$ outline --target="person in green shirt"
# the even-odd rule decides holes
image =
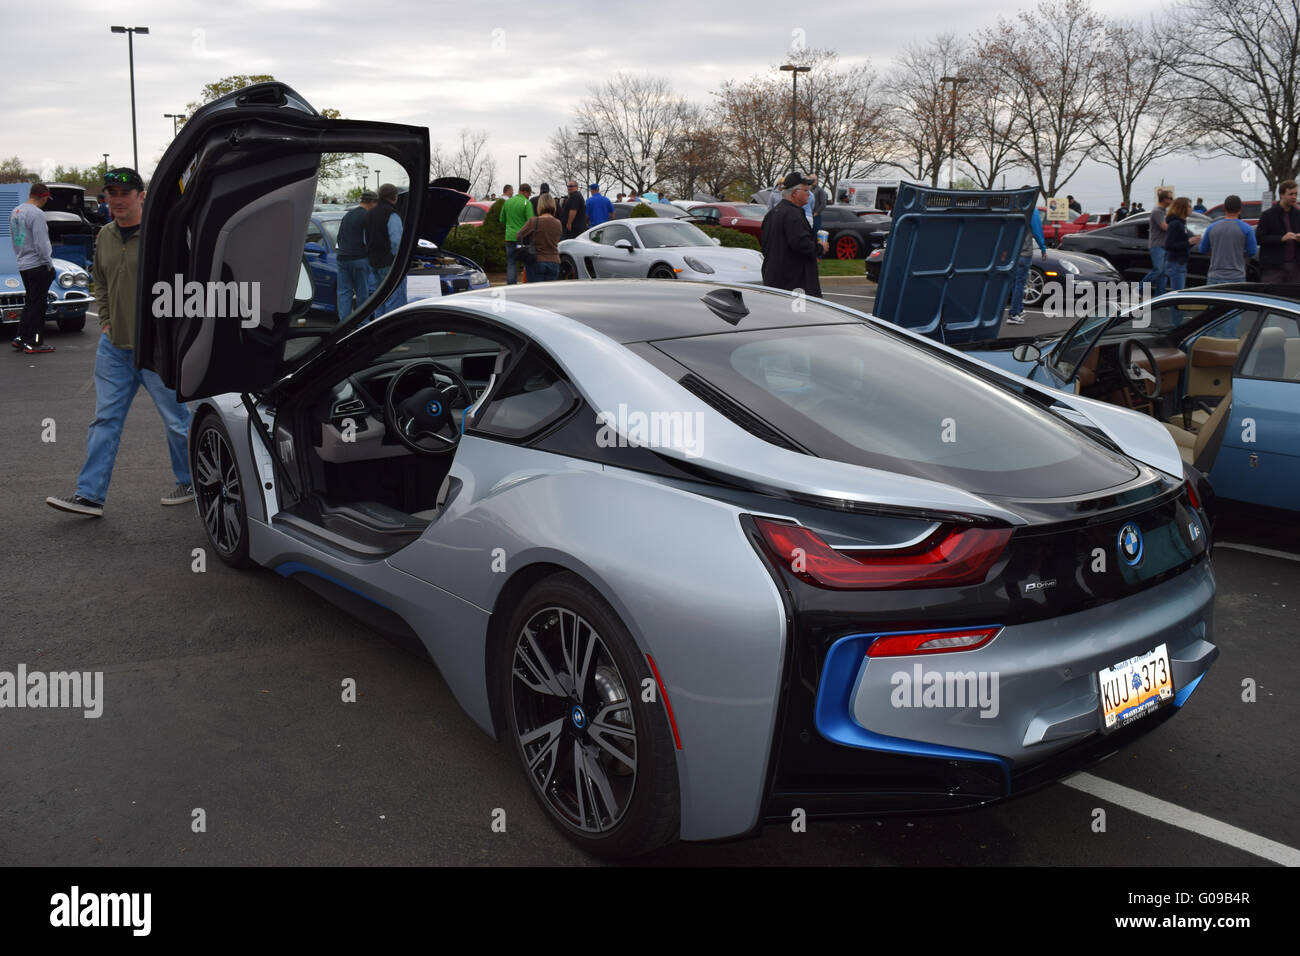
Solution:
[[[518,271],[516,235],[519,229],[535,214],[529,199],[531,195],[531,185],[522,182],[517,193],[505,202],[501,214],[505,234],[507,263],[506,278],[507,284],[516,284]]]

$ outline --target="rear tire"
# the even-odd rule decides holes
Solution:
[[[654,680],[644,656],[609,604],[583,579],[566,571],[539,581],[519,600],[501,643],[498,692],[505,716],[505,728],[535,798],[553,824],[576,845],[601,858],[622,858],[649,852],[677,839],[680,827],[680,801],[674,744],[663,703],[645,703],[642,688]]]
[[[560,256],[560,279],[564,280],[577,279],[576,265],[573,259],[567,255]]]

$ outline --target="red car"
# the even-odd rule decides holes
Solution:
[[[488,211],[491,207],[492,203],[488,201],[482,201],[470,200],[459,213],[458,225],[477,226],[481,225],[485,218]]]
[[[688,212],[690,219],[706,225],[722,226],[739,230],[761,240],[761,224],[768,211],[766,207],[756,204],[707,203],[692,207]]]
[[[1039,207],[1038,211],[1043,224],[1044,236],[1048,245],[1053,247],[1059,244],[1061,238],[1067,235],[1095,230],[1111,224],[1112,218],[1112,213],[1084,213],[1071,220],[1063,222],[1047,222],[1045,207]]]
[[[1242,207],[1239,217],[1244,222],[1252,226],[1257,226],[1262,207],[1262,200],[1243,200]],[[1216,220],[1224,217],[1224,207],[1222,203],[1208,209],[1207,215]]]

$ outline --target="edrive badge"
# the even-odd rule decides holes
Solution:
[[[1134,522],[1128,522],[1120,530],[1118,536],[1118,545],[1120,556],[1127,565],[1134,566],[1140,562],[1143,554],[1143,540],[1140,530]]]

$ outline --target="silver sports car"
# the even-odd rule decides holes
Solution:
[[[691,223],[679,220],[630,218],[601,224],[576,237],[559,243],[562,278],[674,278],[724,282],[762,283],[762,254],[755,250],[725,247]]]
[[[472,720],[513,749],[541,807],[558,828],[591,853],[623,857],[671,842],[740,836],[795,813],[858,814],[972,807],[1043,784],[1148,732],[1182,708],[1214,659],[1208,528],[1169,434],[1153,419],[1032,383],[849,309],[748,285],[650,282],[545,283],[422,301],[362,324],[399,278],[397,269],[353,318],[328,328],[298,325],[312,297],[301,257],[322,152],[384,152],[415,183],[428,182],[426,129],[323,119],[287,86],[264,83],[198,110],[162,158],[144,220],[136,359],[197,404],[189,442],[200,516],[211,546],[231,566],[263,565],[307,584],[375,627],[418,640]],[[411,190],[398,260],[449,214]],[[182,281],[194,294],[178,314],[149,300]]]

